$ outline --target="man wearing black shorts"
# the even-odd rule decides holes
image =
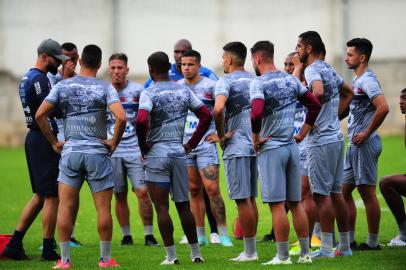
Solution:
[[[54,260],[59,259],[59,255],[54,251],[54,236],[58,205],[58,188],[57,181],[58,173],[59,155],[54,152],[52,147],[47,141],[39,129],[34,117],[38,108],[51,89],[49,81],[46,75],[48,71],[56,75],[58,66],[64,61],[70,58],[62,54],[62,49],[58,42],[51,39],[47,39],[42,42],[37,49],[38,55],[37,61],[35,67],[29,70],[22,79],[19,86],[19,93],[25,116],[27,126],[29,129],[25,142],[25,150],[29,174],[34,195],[25,207],[22,213],[18,224],[11,240],[3,252],[3,256],[16,260],[28,259],[23,248],[22,241],[25,234],[41,210],[43,209],[42,223],[44,232],[43,241],[43,248],[41,258],[44,260]],[[47,119],[55,135],[58,131],[55,120],[52,115]]]

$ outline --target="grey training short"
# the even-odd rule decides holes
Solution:
[[[187,166],[190,167],[195,167],[201,170],[211,165],[219,165],[219,158],[217,148],[215,143],[210,143],[205,141],[190,153],[187,156]]]
[[[377,135],[364,142],[360,147],[354,146],[349,146],[346,154],[344,168],[344,183],[355,185],[376,185],[377,181],[377,167],[378,159],[381,153],[382,149],[382,145],[380,137]]]
[[[258,168],[261,188],[262,200],[264,203],[279,202],[287,200],[296,202],[301,200],[301,183],[300,168],[299,153],[296,143],[285,145],[277,148],[266,150],[260,153],[257,158],[258,162]]]
[[[257,181],[258,175],[257,170],[256,157],[233,157],[235,158],[224,159],[224,164],[226,175],[227,183],[227,187],[230,199],[236,200],[239,199],[255,198],[257,195]]]
[[[323,145],[314,146],[308,147],[308,163],[310,190],[315,193],[328,196],[331,193],[341,193],[342,191],[343,174],[344,156],[344,141],[339,141]]]
[[[145,177],[146,182],[163,182],[170,183],[170,191],[172,198],[173,202],[182,202],[189,201],[189,188],[188,173],[185,158],[163,157],[148,157],[144,159]]]
[[[92,154],[76,152],[72,152],[62,156],[59,165],[59,172],[58,181],[76,189],[80,189],[85,179],[88,183],[92,193],[99,192],[113,187],[114,185],[112,178],[112,167],[110,157],[106,154]]]
[[[142,162],[140,156],[132,156],[128,157],[111,157],[112,166],[113,170],[112,175],[114,183],[114,190],[113,188],[114,193],[119,193],[124,192],[128,190],[127,177],[128,176],[131,182],[133,190],[141,188],[146,188],[145,179],[145,173]]]

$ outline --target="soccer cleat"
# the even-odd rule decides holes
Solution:
[[[145,238],[145,246],[160,246],[160,245],[154,237],[153,235],[146,235]]]
[[[233,245],[233,244],[229,236],[227,235],[222,235],[221,237],[220,235],[221,244],[226,247],[232,247]]]
[[[358,246],[358,250],[361,251],[374,251],[381,250],[381,248],[379,244],[375,247],[372,247],[370,246],[366,243],[362,243]]]
[[[126,235],[126,237],[125,235],[121,241],[121,245],[133,245],[133,240],[131,235]]]
[[[100,261],[98,264],[100,268],[106,268],[119,267],[119,264],[115,261],[116,260],[112,258],[108,261],[104,261],[102,257]]]
[[[70,238],[69,247],[71,247],[75,248],[82,247],[82,244],[77,240],[73,237]]]
[[[351,249],[350,249],[343,251],[338,249],[334,251],[334,255],[335,257],[346,256],[352,256],[353,254]]]
[[[351,250],[355,250],[353,251],[358,250],[358,244],[355,240],[354,242],[351,242],[350,245]]]
[[[219,237],[218,233],[211,233],[210,236],[210,243],[215,244],[220,244],[221,242],[220,235]]]
[[[180,264],[179,260],[176,258],[175,258],[171,260],[169,260],[166,256],[165,260],[160,263],[160,265],[175,265]]]
[[[46,252],[43,251],[41,256],[41,260],[46,261],[53,261],[61,259],[61,257],[57,254],[55,250],[51,250]]]
[[[188,244],[188,240],[185,234],[184,236],[183,234],[182,238],[179,243],[182,244]]]
[[[23,244],[16,246],[7,245],[5,249],[3,251],[2,255],[10,259],[17,260],[27,260],[29,259],[27,255],[26,256],[25,251],[23,248]]]
[[[275,235],[273,234],[267,234],[260,240],[258,241],[261,242],[274,242],[275,240]]]
[[[204,263],[204,259],[200,256],[195,256],[197,257],[193,257],[192,260],[193,263]]]
[[[312,262],[311,256],[309,254],[305,254],[307,255],[301,256],[299,257],[297,263],[300,264],[311,264]]]
[[[69,260],[65,263],[63,263],[61,259],[59,259],[56,264],[56,265],[51,268],[54,269],[69,269],[73,266],[72,265]]]
[[[204,236],[199,236],[198,238],[198,242],[200,246],[205,246],[209,244],[209,243],[206,237]]]
[[[311,240],[311,247],[315,247],[313,248],[317,247],[317,248],[321,247],[321,240],[316,236],[318,235],[313,234]]]
[[[317,250],[312,253],[311,254],[311,258],[317,259],[324,258],[334,258],[335,256],[334,252],[333,251],[330,253],[324,252],[319,249],[320,250]]]
[[[288,265],[292,264],[292,262],[289,256],[288,259],[284,260],[281,260],[276,256],[271,260],[267,262],[261,264],[264,265]]]
[[[245,252],[241,252],[243,253],[240,253],[238,257],[230,259],[228,260],[233,261],[241,262],[252,261],[257,261],[258,259],[258,257],[256,251],[253,255],[249,255]]]
[[[289,255],[291,256],[295,256],[300,255],[300,247],[299,245],[295,245],[291,247],[289,251]]]
[[[398,234],[395,238],[391,239],[391,240],[388,244],[388,246],[393,247],[406,246],[406,241],[401,240],[399,235]]]

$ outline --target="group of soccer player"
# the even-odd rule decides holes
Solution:
[[[258,214],[256,202],[259,175],[262,202],[270,206],[277,254],[264,265],[292,264],[289,251],[289,223],[287,211],[291,211],[299,247],[297,263],[307,264],[318,258],[353,255],[352,250],[379,250],[380,207],[375,192],[377,180],[377,163],[382,147],[377,131],[388,113],[389,109],[376,76],[368,67],[373,45],[366,38],[356,38],[347,42],[346,64],[356,73],[351,88],[324,59],[326,50],[320,34],[312,30],[299,34],[296,50],[286,57],[284,71],[278,70],[274,63],[274,45],[269,41],[257,41],[250,50],[256,77],[244,69],[247,53],[247,47],[242,42],[230,42],[223,46],[222,62],[225,75],[220,79],[210,70],[201,65],[201,56],[186,39],[179,40],[174,47],[175,63],[171,65],[165,52],[154,52],[147,60],[150,78],[143,86],[128,80],[128,58],[123,52],[110,55],[108,71],[112,84],[95,78],[101,65],[102,50],[96,45],[85,45],[80,60],[75,44],[66,43],[61,46],[51,38],[40,43],[36,66],[26,74],[20,84],[20,96],[29,130],[25,144],[27,160],[34,196],[24,210],[14,234],[3,255],[13,259],[26,259],[21,239],[43,207],[44,237],[42,259],[58,261],[54,269],[71,269],[70,246],[81,245],[72,234],[79,206],[79,192],[84,180],[89,183],[97,213],[97,226],[100,238],[100,267],[118,267],[118,263],[111,256],[112,223],[111,202],[114,193],[116,201],[116,214],[123,234],[122,245],[133,244],[129,215],[127,176],[137,198],[147,246],[159,246],[153,235],[153,205],[157,214],[157,222],[166,253],[162,265],[179,264],[173,236],[174,227],[169,212],[169,194],[175,204],[185,236],[181,242],[190,244],[192,263],[204,263],[200,247],[208,244],[204,220],[207,211],[211,228],[210,241],[227,247],[234,246],[228,233],[224,201],[220,191],[218,143],[222,150],[228,195],[236,203],[245,249],[231,261],[241,262],[258,260],[256,245]],[[406,245],[406,216],[398,208],[404,204],[392,194],[405,195],[405,174],[385,179],[381,187],[399,225],[399,235],[391,241],[391,245]],[[367,241],[358,245],[355,241],[356,208],[351,194],[356,187],[366,207],[368,230]],[[311,253],[311,239],[315,222],[320,223],[321,248]],[[339,121],[348,116],[348,150],[344,156],[344,137]],[[58,228],[61,257],[54,251],[55,222]],[[401,95],[401,111],[405,113],[405,89]],[[338,227],[339,241],[335,249],[335,221]],[[75,66],[79,60],[81,71],[76,75]]]

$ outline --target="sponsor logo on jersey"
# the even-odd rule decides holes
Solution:
[[[37,96],[38,95],[42,93],[42,90],[39,82],[35,82],[34,85],[36,92]]]

